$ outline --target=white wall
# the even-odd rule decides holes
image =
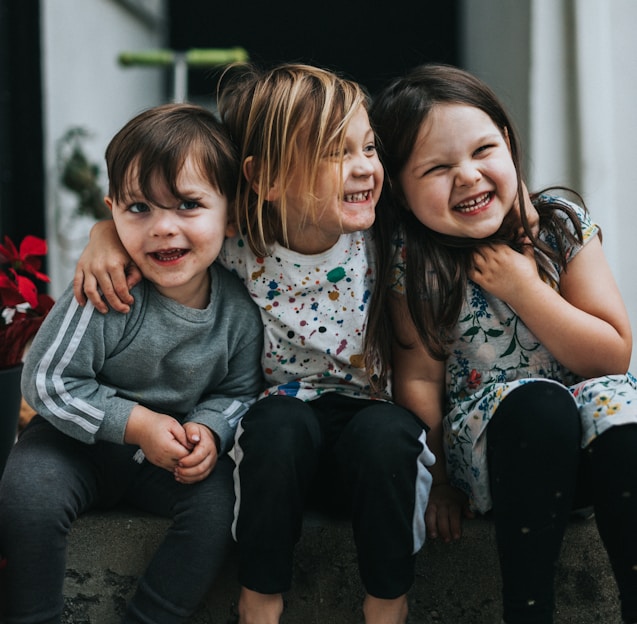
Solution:
[[[47,236],[50,248],[51,295],[57,297],[71,280],[76,260],[86,241],[92,220],[73,214],[76,197],[58,184],[59,173],[56,161],[56,148],[59,140],[70,127],[82,126],[92,135],[84,144],[89,159],[100,166],[106,191],[103,153],[108,141],[127,120],[143,109],[162,102],[164,73],[158,68],[126,68],[118,64],[118,54],[123,51],[159,48],[164,44],[162,24],[148,21],[126,8],[125,2],[114,0],[41,0],[44,129],[46,158]],[[146,2],[141,5],[147,4],[157,14],[163,11],[162,0]]]
[[[530,32],[529,27],[530,0],[463,0],[461,12],[461,60],[462,66],[484,80],[498,95],[515,121],[523,147],[526,148],[528,143],[529,97]]]
[[[632,200],[637,138],[637,124],[634,120],[634,103],[637,97],[637,40],[634,35],[634,26],[637,22],[637,2],[632,0],[463,0],[463,64],[488,82],[502,98],[517,121],[525,148],[529,186],[533,189],[560,183],[573,187],[582,193],[594,219],[603,229],[603,246],[628,308],[636,341],[637,336],[637,260]],[[633,355],[632,371],[637,371],[637,356]]]
[[[635,103],[637,99],[637,40],[634,35],[637,22],[637,3],[633,0],[607,0],[610,20],[610,40],[611,46],[608,66],[604,69],[612,78],[612,88],[610,100],[610,110],[600,111],[600,116],[608,114],[612,134],[609,139],[613,152],[612,161],[608,163],[613,182],[612,204],[608,206],[602,196],[595,205],[595,214],[599,214],[608,233],[604,240],[604,245],[611,258],[618,281],[631,315],[634,338],[637,345],[637,235],[635,201],[635,169],[637,165],[637,122],[635,118]],[[637,371],[637,349],[634,350],[632,371]],[[595,93],[590,93],[590,101],[595,103]],[[590,177],[592,183],[596,178],[592,171]]]

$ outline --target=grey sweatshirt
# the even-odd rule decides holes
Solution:
[[[129,415],[135,404],[188,421],[203,423],[219,436],[222,452],[230,447],[239,420],[262,388],[261,355],[263,344],[262,325],[258,311],[240,280],[215,263],[211,268],[211,294],[209,306],[203,310],[186,307],[159,294],[150,282],[143,280],[132,291],[135,300],[128,315],[110,311],[103,316],[90,303],[83,307],[77,305],[70,285],[45,319],[27,355],[22,376],[22,393],[28,403],[42,416],[67,435],[87,443],[104,440],[122,444]]]

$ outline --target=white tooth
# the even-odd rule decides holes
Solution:
[[[367,192],[360,192],[360,193],[345,195],[345,201],[351,202],[362,201],[367,198]]]
[[[484,195],[476,199],[471,200],[462,203],[458,205],[458,208],[463,209],[467,209],[472,208],[484,202],[488,199],[489,194],[485,193]]]

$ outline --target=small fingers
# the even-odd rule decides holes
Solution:
[[[111,274],[106,273],[99,281],[101,288],[101,293],[111,307],[116,311],[122,313],[126,313],[130,311],[130,303],[132,303],[132,298],[128,290],[125,276],[111,280]],[[95,304],[89,292],[87,291],[88,298]]]
[[[439,538],[446,543],[459,539],[461,534],[461,522],[459,513],[454,514],[452,509],[446,506],[442,505],[428,508],[425,515],[425,519],[429,537],[433,539]]]
[[[108,307],[102,298],[98,283],[94,275],[90,273],[86,274],[83,274],[82,289],[82,293],[85,299],[91,302],[96,309],[103,314],[108,311]],[[74,290],[77,298],[77,291],[75,287],[75,281],[74,283]]]
[[[132,304],[132,299],[133,299],[129,292],[131,288],[141,281],[143,276],[139,268],[135,264],[131,262],[128,266],[126,270],[126,292]]]
[[[438,538],[437,506],[430,504],[427,507],[425,514],[425,522],[428,534],[430,538],[434,539]]]
[[[207,456],[203,461],[199,462],[192,466],[188,467],[183,465],[183,460],[176,466],[173,472],[175,480],[185,484],[194,483],[204,479],[212,472],[216,464],[216,458],[212,458],[211,456]]]
[[[73,279],[73,290],[75,298],[81,306],[85,305],[87,301],[84,291],[84,284],[85,280],[84,273],[81,269],[76,269]]]

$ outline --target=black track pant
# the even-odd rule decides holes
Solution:
[[[391,599],[406,593],[413,582],[415,554],[424,540],[424,511],[430,491],[431,477],[426,466],[434,458],[425,445],[425,433],[422,423],[410,412],[390,403],[353,399],[330,393],[308,403],[291,397],[273,396],[258,401],[243,418],[236,439],[235,489],[237,496],[234,532],[239,548],[239,581],[242,586],[267,595],[287,591],[291,582],[293,549],[300,535],[304,508],[311,498],[319,497],[323,503],[343,511],[351,518],[361,577],[366,590],[373,597]]]
[[[553,624],[555,570],[565,529],[576,493],[593,505],[600,534],[608,552],[619,588],[625,622],[637,622],[637,445],[637,425],[625,425],[607,430],[584,451],[580,450],[580,426],[579,415],[567,389],[545,382],[532,382],[514,391],[501,404],[488,427],[488,458],[494,517],[503,583],[503,613],[506,624]]]

